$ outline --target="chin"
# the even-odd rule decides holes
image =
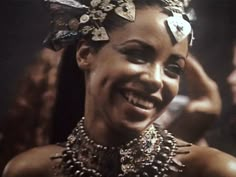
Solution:
[[[148,119],[145,120],[141,121],[130,121],[128,120],[122,121],[119,128],[121,133],[124,134],[125,131],[125,134],[134,134],[139,135],[141,133],[149,126],[154,122]]]

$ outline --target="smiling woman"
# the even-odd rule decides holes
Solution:
[[[236,169],[230,167],[236,165],[236,160],[231,156],[209,148],[200,148],[179,140],[153,122],[163,113],[170,102],[178,93],[181,74],[184,69],[189,47],[192,37],[192,30],[187,17],[184,13],[184,7],[182,2],[175,0],[84,0],[79,1],[69,0],[45,0],[53,16],[53,31],[47,40],[46,44],[55,49],[66,47],[59,76],[59,81],[73,69],[78,66],[75,73],[66,78],[81,86],[79,91],[80,98],[73,95],[77,102],[75,106],[83,107],[83,118],[78,117],[78,123],[64,145],[52,145],[33,149],[22,154],[10,161],[5,170],[4,177],[32,176],[49,177],[54,175],[66,177],[133,177],[154,176],[159,177],[176,176],[187,177],[221,177],[225,176],[230,177],[236,176]]]
[[[85,117],[94,117],[94,119],[88,119],[88,129],[94,127],[91,136],[98,138],[100,134],[100,127],[95,124],[102,126],[104,132],[109,135],[112,132],[116,130],[119,136],[126,132],[124,129],[128,129],[131,132],[138,133],[148,127],[160,114],[177,93],[179,84],[179,74],[178,70],[182,70],[184,66],[179,64],[187,54],[187,39],[175,45],[172,44],[164,25],[164,22],[168,16],[164,14],[160,13],[160,9],[156,9],[149,8],[144,10],[137,10],[136,21],[125,25],[122,30],[115,30],[110,33],[110,42],[103,46],[98,53],[87,58],[80,58],[78,63],[82,62],[82,67],[86,62],[86,72],[96,73],[96,75],[93,74],[86,80],[88,104],[91,105]],[[78,50],[78,55],[84,51]],[[147,22],[146,15],[150,19]],[[101,139],[105,136],[101,134]],[[100,142],[102,144],[110,142]],[[95,105],[103,105],[100,107]],[[156,13],[156,16],[151,15]],[[147,58],[146,53],[149,53]],[[96,126],[99,129],[96,131]],[[148,33],[145,35],[147,29]],[[96,93],[100,93],[98,96]]]

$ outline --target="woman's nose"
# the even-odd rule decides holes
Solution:
[[[228,83],[232,85],[236,85],[236,67],[230,74],[227,79]]]
[[[148,92],[152,92],[152,93],[157,91],[158,90],[163,87],[163,78],[162,69],[160,65],[158,64],[153,66],[152,66],[148,68],[147,69],[145,73],[141,76],[141,80],[145,82],[145,87],[150,91]]]

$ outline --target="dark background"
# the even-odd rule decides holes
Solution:
[[[0,123],[6,113],[7,108],[9,107],[14,98],[17,88],[17,83],[22,76],[26,67],[35,61],[37,52],[43,47],[42,42],[49,30],[49,19],[47,11],[43,6],[41,0],[1,0],[0,5]],[[224,109],[230,105],[230,93],[225,79],[231,71],[232,46],[233,32],[236,31],[235,24],[235,16],[234,12],[235,4],[235,0],[193,0],[192,4],[196,12],[198,20],[195,24],[195,36],[196,38],[192,52],[197,56],[209,75],[219,84],[220,91],[223,99]]]

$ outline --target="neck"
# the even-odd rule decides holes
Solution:
[[[85,118],[85,123],[84,127],[89,137],[95,141],[97,143],[106,146],[119,146],[123,144],[125,144],[135,138],[142,134],[140,133],[142,132],[134,132],[125,129],[118,131],[113,127],[111,127],[105,123],[103,118],[98,116],[95,117],[97,118],[93,118],[89,117],[90,118]]]

